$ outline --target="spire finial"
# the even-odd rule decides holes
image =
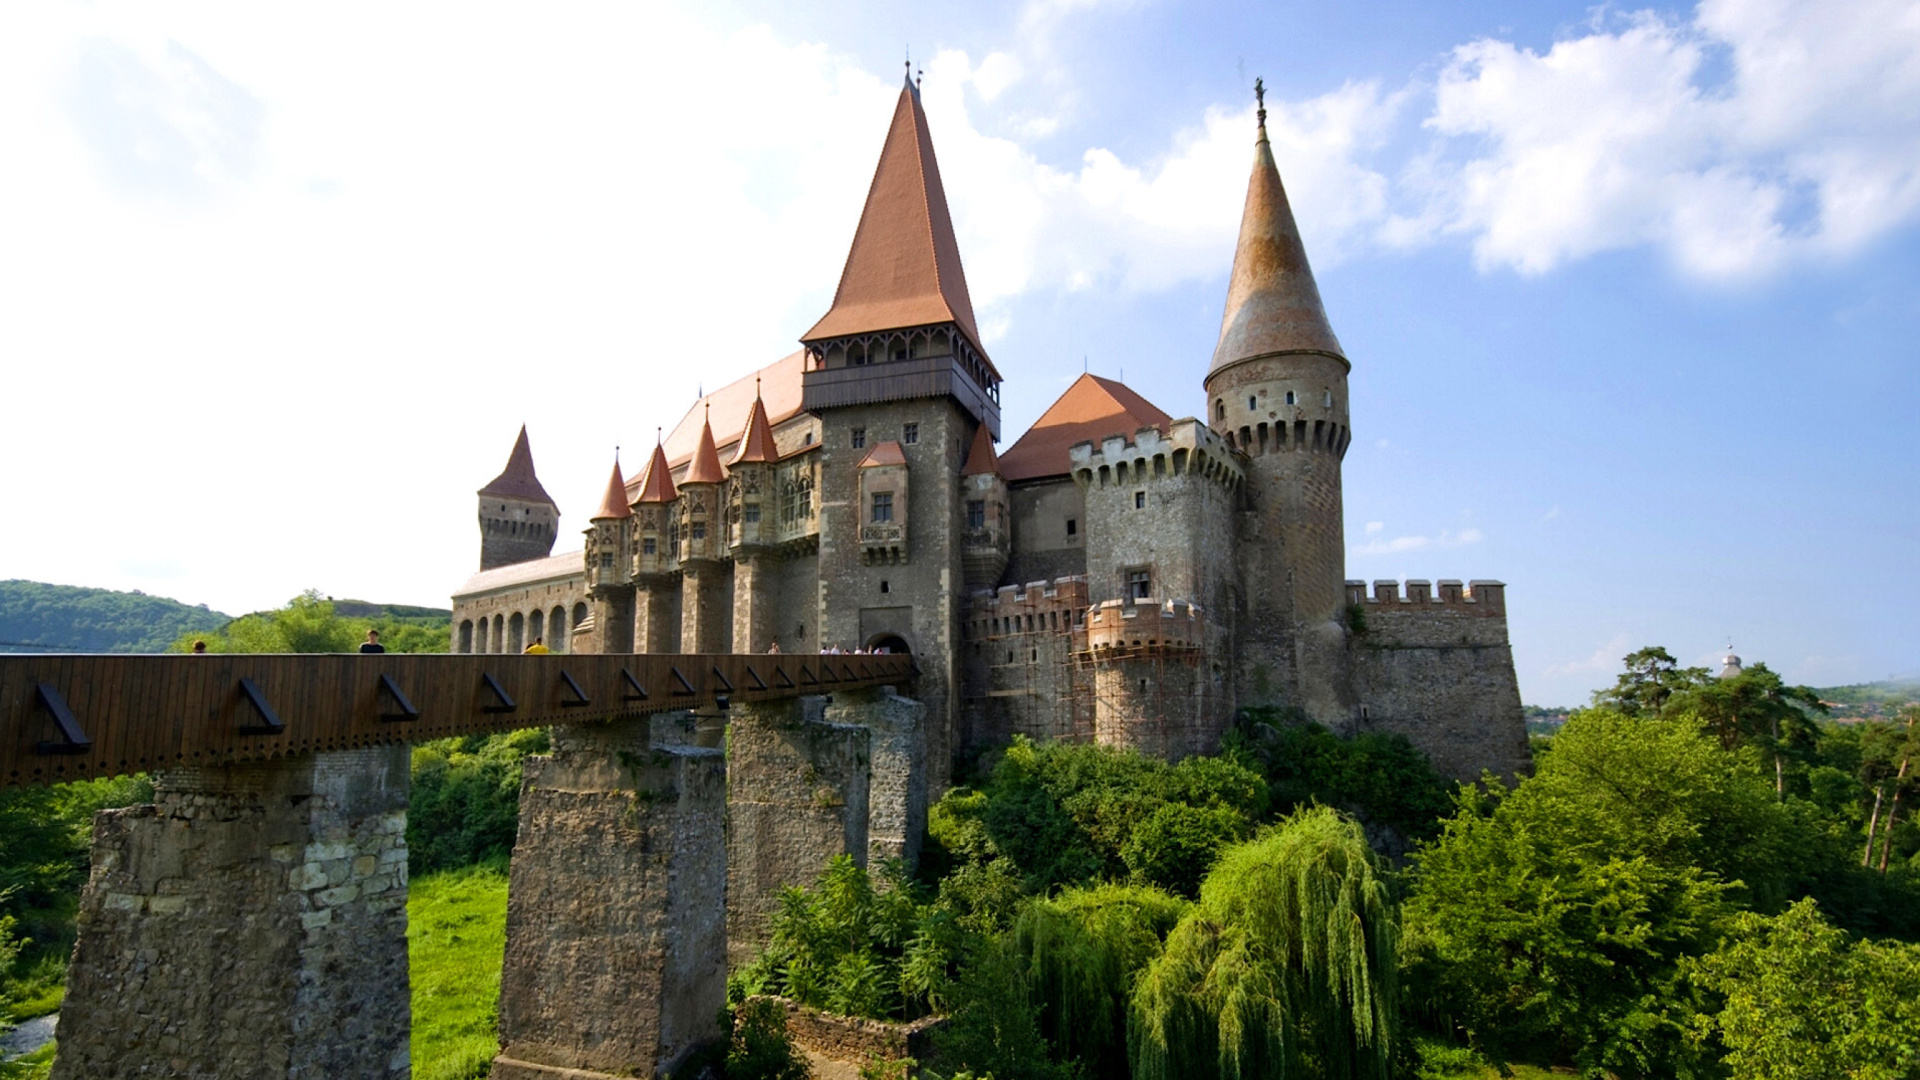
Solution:
[[[1256,77],[1254,87],[1257,105],[1257,119],[1259,127],[1264,131],[1264,127],[1267,114],[1264,104],[1264,83],[1262,78]]]

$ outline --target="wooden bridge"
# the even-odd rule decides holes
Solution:
[[[910,681],[916,669],[905,654],[359,655],[0,655],[0,787],[54,783],[193,765],[210,765],[420,741],[562,723],[577,724],[675,710],[774,700]]]

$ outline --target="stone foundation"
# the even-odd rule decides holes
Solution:
[[[409,1073],[410,992],[407,967],[405,814],[409,761],[406,747],[382,747],[255,763],[157,772],[155,804],[101,813],[96,819],[90,879],[83,893],[54,1077],[58,1080],[164,1076],[277,1078],[404,1077]]]
[[[787,1031],[792,1044],[806,1055],[813,1070],[814,1080],[858,1080],[860,1068],[872,1060],[891,1061],[910,1059],[925,1065],[933,1056],[933,1034],[948,1022],[945,1017],[929,1017],[905,1023],[835,1015],[807,1007],[786,998],[769,997],[785,1010]]]
[[[830,858],[847,852],[864,865],[868,854],[869,773],[872,736],[866,727],[820,720],[826,704],[821,698],[793,701],[733,705],[729,716],[726,863],[727,960],[733,967],[748,964],[764,945],[769,917],[777,907],[781,888],[811,885]]]
[[[725,999],[724,937],[726,766],[720,751],[684,745],[655,747],[649,738],[650,720],[639,718],[599,726],[555,727],[551,756],[529,758],[525,767],[518,838],[512,861],[506,951],[500,1002],[502,1052],[493,1065],[493,1080],[649,1076],[672,1069],[695,1049],[724,1036],[715,1019]]]
[[[863,726],[870,732],[871,757],[868,802],[868,865],[888,859],[901,860],[910,874],[916,866],[926,825],[928,806],[925,730],[927,710],[923,703],[900,696],[892,686],[874,690],[847,691],[836,694],[823,715],[829,723]]]

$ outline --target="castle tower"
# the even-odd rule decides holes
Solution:
[[[728,608],[727,568],[723,560],[726,553],[728,524],[723,496],[727,474],[719,459],[710,423],[703,419],[699,443],[681,482],[675,508],[679,525],[679,559],[682,582],[680,651],[688,653],[720,653],[730,651],[731,619]]]
[[[601,649],[607,653],[633,652],[632,511],[627,501],[626,484],[616,457],[602,503],[590,519],[591,525],[585,532],[586,585],[595,605],[596,626],[601,628]]]
[[[909,78],[901,93],[831,309],[801,340],[807,352],[802,405],[821,418],[818,621],[821,645],[905,647],[915,653],[920,670],[919,695],[928,705],[929,782],[934,792],[947,785],[957,721],[958,642],[963,587],[961,470],[978,426],[999,433],[998,375],[981,345],[918,87]],[[898,444],[883,457],[868,460],[885,442]]]
[[[634,651],[650,653],[677,652],[680,638],[679,601],[679,582],[676,575],[679,526],[674,514],[679,497],[663,447],[658,442],[641,480],[634,502],[632,559],[635,588],[635,607],[633,619]]]
[[[990,433],[984,424],[976,428],[968,457],[962,468],[963,510],[966,531],[963,549],[965,587],[968,594],[997,587],[1010,559],[1011,531],[1010,501],[1008,484],[1000,472]]]
[[[1244,620],[1239,635],[1237,689],[1241,703],[1300,706],[1314,720],[1344,729],[1351,709],[1345,684],[1344,549],[1340,463],[1350,440],[1347,389],[1348,362],[1329,324],[1268,140],[1262,100],[1253,166],[1217,349],[1205,382],[1208,422],[1248,459],[1248,511],[1241,515],[1238,550]]]
[[[775,640],[775,591],[767,573],[776,558],[770,542],[774,537],[774,466],[779,457],[768,415],[756,381],[756,395],[727,470],[730,480],[728,494],[731,543],[734,569],[733,639],[735,651],[754,652],[764,651]]]
[[[548,557],[557,536],[558,509],[536,476],[527,433],[523,424],[503,472],[477,492],[479,525],[482,533],[481,571]]]

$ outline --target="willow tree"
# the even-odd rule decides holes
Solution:
[[[1127,1020],[1130,991],[1137,977],[1162,951],[1162,942],[1191,905],[1155,887],[1110,884],[1081,889],[1067,889],[1054,898],[1037,900],[1026,907],[1014,925],[1012,947],[1025,968],[1029,986],[1040,1009],[1040,1029],[1060,1057],[1080,1062],[1090,1076],[1125,1076],[1127,1065]]]
[[[1225,852],[1202,886],[1200,902],[1170,933],[1163,953],[1140,977],[1133,991],[1129,1046],[1135,1080],[1386,1077],[1394,1029],[1397,918],[1378,864],[1356,821],[1329,809],[1316,807],[1297,812],[1257,838]]]

